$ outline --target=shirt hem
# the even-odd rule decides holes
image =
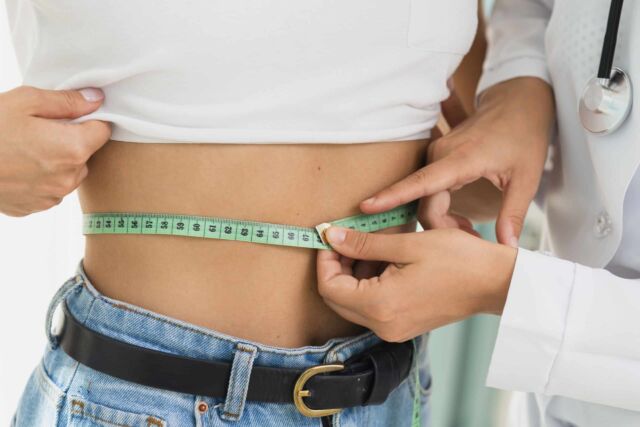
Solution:
[[[129,118],[125,118],[111,114],[97,112],[73,121],[77,123],[92,120],[100,120],[112,122],[113,126],[111,139],[126,142],[153,143],[208,143],[241,144],[334,144],[363,143],[418,140],[430,138],[432,128],[437,124],[436,120],[395,128],[360,131],[341,130],[321,131],[298,130],[220,129],[179,127],[154,124]]]

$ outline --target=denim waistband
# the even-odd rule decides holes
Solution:
[[[240,420],[244,411],[251,373],[254,365],[304,369],[317,365],[345,361],[382,341],[371,331],[356,336],[330,339],[324,345],[295,348],[280,348],[234,337],[159,314],[131,304],[113,299],[99,293],[91,283],[84,270],[81,258],[75,275],[64,283],[52,300],[47,315],[46,327],[52,349],[57,347],[60,328],[56,331],[52,328],[54,313],[61,314],[61,302],[65,303],[70,313],[80,322],[90,329],[123,342],[175,355],[204,360],[229,361],[231,369],[227,392],[221,413],[222,419],[231,422]],[[422,336],[414,340],[418,355],[426,355],[426,338]]]
[[[379,338],[370,331],[356,336],[330,339],[324,345],[293,348],[283,348],[271,346],[232,336],[165,316],[125,302],[112,299],[98,292],[88,278],[83,268],[83,260],[78,263],[76,274],[63,285],[51,302],[47,318],[47,331],[51,341],[55,343],[55,333],[51,334],[52,329],[51,325],[54,313],[64,299],[71,314],[88,328],[124,342],[176,355],[208,360],[232,360],[238,349],[254,348],[255,352],[254,363],[258,365],[297,368],[304,368],[322,363],[333,363],[345,360],[380,342]]]

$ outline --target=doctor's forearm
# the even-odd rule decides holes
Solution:
[[[488,386],[506,389],[537,392],[547,395],[563,396],[636,411],[640,410],[640,314],[640,281],[618,277],[603,269],[593,268],[520,248],[503,313],[487,381]]]

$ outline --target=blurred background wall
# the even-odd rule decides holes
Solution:
[[[0,425],[7,425],[17,404],[22,389],[32,369],[38,362],[45,344],[43,324],[48,301],[59,286],[72,274],[83,252],[83,240],[80,227],[81,214],[77,198],[74,194],[65,199],[63,203],[48,211],[23,218],[0,217],[0,338]],[[507,395],[483,386],[499,320],[491,315],[478,317],[442,328],[433,333],[431,339],[431,353],[434,379],[433,410],[433,427],[490,427],[503,425],[502,418]],[[10,40],[4,0],[0,0],[0,93],[21,84]],[[528,247],[536,247],[539,212],[533,211],[530,215],[526,238],[521,242]],[[489,224],[478,227],[489,238],[493,237],[493,226]],[[485,12],[490,9],[491,1],[487,1]]]

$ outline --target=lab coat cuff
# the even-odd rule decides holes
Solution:
[[[551,85],[551,78],[544,58],[529,56],[523,56],[504,61],[494,64],[486,65],[478,85],[476,92],[476,104],[478,104],[482,93],[487,89],[497,84],[519,77],[534,77],[539,78]]]
[[[487,386],[504,389],[544,393],[548,385],[553,366],[560,351],[565,331],[569,304],[576,271],[576,264],[537,252],[519,249],[506,303],[501,320],[487,379]]]

